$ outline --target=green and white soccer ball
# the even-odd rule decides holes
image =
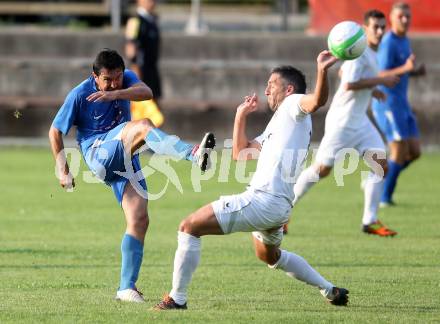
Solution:
[[[334,26],[331,30],[328,37],[328,47],[331,53],[336,57],[342,60],[351,60],[356,58],[360,56],[364,51],[366,47],[367,43],[365,34],[362,27],[355,22],[351,21],[343,21]]]

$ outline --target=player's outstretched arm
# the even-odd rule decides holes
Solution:
[[[153,94],[151,89],[143,82],[139,82],[129,87],[130,88],[108,91],[98,91],[88,96],[86,100],[93,102],[107,101],[120,100],[141,101],[148,100],[153,98]]]
[[[56,164],[57,176],[58,174],[60,184],[62,187],[69,190],[75,187],[75,183],[70,171],[64,151],[64,146],[62,132],[53,126],[50,127],[49,134],[49,138],[52,151]]]
[[[238,106],[234,122],[233,139],[233,144],[232,155],[234,160],[247,160],[251,159],[256,158],[256,152],[251,152],[252,150],[259,151],[262,149],[259,143],[254,141],[249,141],[249,140],[246,134],[246,126],[247,116],[258,108],[258,98],[255,93],[251,96],[246,96],[244,102]]]
[[[389,75],[391,76],[380,76],[372,78],[363,79],[353,82],[349,82],[344,85],[346,91],[347,90],[353,90],[353,91],[376,87],[378,85],[383,85],[387,87],[393,87],[398,83],[400,79],[399,77],[394,75]]]
[[[313,113],[326,103],[328,96],[329,89],[328,84],[328,79],[327,72],[329,68],[337,62],[337,58],[332,55],[328,50],[324,50],[318,55],[317,60],[317,76],[315,88],[314,92],[311,94],[305,95],[301,98],[300,105],[303,111],[307,113]]]

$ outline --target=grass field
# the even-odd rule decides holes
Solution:
[[[382,238],[365,235],[360,230],[363,196],[359,188],[360,173],[345,177],[345,187],[336,187],[333,179],[329,178],[315,187],[295,209],[289,232],[283,242],[283,248],[299,253],[331,281],[350,290],[350,305],[345,308],[337,308],[326,303],[315,288],[289,278],[279,271],[270,270],[254,257],[249,233],[239,233],[228,237],[203,237],[201,262],[191,285],[187,311],[157,313],[149,309],[170,289],[177,225],[188,213],[223,194],[237,193],[244,190],[244,185],[233,181],[233,171],[229,182],[218,182],[216,177],[202,183],[202,193],[195,193],[191,186],[188,162],[175,165],[182,182],[183,195],[171,185],[165,196],[150,203],[149,210],[151,223],[145,244],[145,255],[138,285],[148,299],[146,305],[121,304],[113,300],[118,283],[120,266],[120,241],[124,231],[123,215],[110,189],[100,184],[86,184],[78,176],[76,191],[67,194],[60,189],[53,173],[53,161],[48,149],[2,149],[0,153],[0,323],[17,322],[91,322],[95,323],[204,322],[246,323],[253,322],[277,323],[284,322],[366,322],[423,323],[440,321],[440,159],[440,154],[426,154],[401,176],[395,199],[399,206],[380,211],[380,218],[400,234],[394,238]],[[166,178],[154,173],[148,180],[151,191],[156,192],[163,187]]]

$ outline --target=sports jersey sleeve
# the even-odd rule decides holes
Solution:
[[[130,87],[137,83],[141,82],[137,76],[133,71],[127,69],[124,71],[123,88],[125,89]]]
[[[357,59],[348,61],[345,61],[341,67],[342,74],[341,77],[341,83],[350,83],[358,81],[363,78],[362,77],[364,72],[364,59],[362,56]]]
[[[253,141],[254,141],[260,144],[261,146],[263,142],[265,137],[265,132],[263,132],[263,133],[253,139]]]
[[[285,98],[283,103],[281,105],[285,105],[285,109],[287,109],[288,114],[292,119],[297,120],[301,119],[307,115],[308,115],[301,107],[300,102],[301,98],[305,95],[301,94],[294,94]]]
[[[53,121],[52,126],[61,131],[63,135],[67,135],[70,129],[75,123],[76,119],[76,115],[79,107],[79,99],[75,91],[71,91],[66,98],[63,104],[59,110]]]

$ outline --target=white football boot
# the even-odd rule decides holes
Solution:
[[[118,290],[115,299],[119,301],[127,302],[144,303],[145,301],[143,297],[142,293],[137,290],[133,289],[126,289],[124,290]]]
[[[210,155],[216,144],[215,137],[213,133],[206,133],[198,146],[195,146],[194,159],[195,163],[199,166],[202,172],[204,172],[209,169],[211,168],[211,164]]]

